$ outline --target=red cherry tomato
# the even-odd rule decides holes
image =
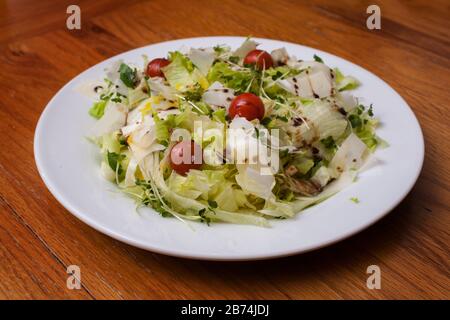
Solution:
[[[244,117],[250,121],[254,119],[258,119],[261,120],[264,116],[265,110],[264,105],[262,101],[259,97],[254,94],[250,93],[244,93],[234,98],[229,107],[228,114],[232,120],[235,116]]]
[[[153,77],[164,77],[164,75],[161,69],[162,68],[170,64],[170,61],[164,58],[156,58],[149,62],[147,66],[146,73],[148,76]]]
[[[191,169],[198,169],[202,166],[203,158],[201,147],[193,141],[182,141],[174,145],[170,153],[170,162],[171,168],[179,174],[184,175]]]
[[[256,49],[249,52],[244,59],[244,65],[250,65],[255,64],[258,70],[267,69],[271,68],[273,65],[273,60],[271,56],[268,52],[261,50]]]

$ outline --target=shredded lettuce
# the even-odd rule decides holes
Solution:
[[[183,222],[197,221],[209,224],[217,221],[268,227],[270,219],[290,219],[299,211],[323,201],[353,182],[356,174],[366,162],[368,155],[385,142],[375,134],[379,121],[375,118],[372,105],[364,107],[349,91],[359,86],[358,80],[351,76],[345,76],[338,68],[330,69],[320,57],[315,56],[309,61],[297,60],[283,48],[272,50],[273,67],[263,70],[243,63],[245,56],[259,45],[248,37],[236,51],[225,45],[206,48],[186,48],[168,53],[169,64],[161,69],[165,77],[147,77],[143,69],[119,60],[106,69],[104,85],[96,83],[100,91],[90,92],[96,100],[89,110],[89,114],[98,120],[90,133],[90,138],[101,147],[100,173],[136,200],[140,206],[150,206],[164,217],[173,217]],[[202,147],[202,167],[178,173],[170,158],[173,148],[180,139],[190,139]],[[244,93],[251,93],[259,98],[264,108],[264,117],[247,120],[244,114],[233,115],[231,107],[235,98]],[[250,150],[249,143],[259,147],[257,154]],[[271,129],[278,129],[276,138],[271,135]],[[273,137],[270,141],[263,140],[266,134]],[[149,60],[144,57],[144,69]]]
[[[95,124],[91,131],[91,138],[100,137],[104,135],[118,130],[125,125],[126,121],[127,113],[127,109],[125,105],[118,103],[108,101],[105,107],[105,110],[103,115]]]
[[[307,173],[314,165],[314,161],[312,159],[304,157],[302,157],[300,158],[294,162],[294,164],[299,173],[303,175]]]
[[[104,115],[105,108],[107,103],[108,102],[104,100],[100,100],[100,101],[93,103],[92,107],[89,110],[89,114],[94,117],[94,118],[99,119]]]
[[[333,70],[335,75],[335,79],[337,86],[338,91],[343,91],[356,89],[359,85],[359,83],[357,79],[351,76],[344,76],[338,68],[334,68]]]
[[[165,76],[171,87],[175,88],[177,90],[183,92],[194,86],[195,83],[191,75],[191,73],[194,69],[192,62],[182,54],[177,51],[170,54],[170,59],[171,63],[167,66],[161,69]]]
[[[368,108],[362,105],[358,105],[350,114],[349,112],[348,118],[352,128],[352,131],[365,143],[369,150],[373,152],[377,147],[383,140],[377,136],[375,131],[379,123],[377,119],[373,118],[373,106],[368,107]]]
[[[348,123],[344,116],[332,108],[330,104],[326,102],[318,100],[311,104],[306,106],[301,109],[304,118],[308,119],[308,121],[303,123],[298,127],[293,128],[300,133],[301,139],[310,142],[317,140],[327,139],[329,137],[335,140],[339,139],[346,130]]]
[[[356,175],[356,171],[345,171],[340,175],[338,179],[329,184],[319,195],[311,197],[298,197],[292,204],[293,210],[296,212],[300,211],[306,208],[319,203],[329,198],[353,183]]]
[[[252,71],[247,69],[238,71],[239,70],[233,70],[227,63],[221,62],[217,62],[209,71],[207,78],[210,83],[217,81],[221,83],[226,87],[234,90],[239,93],[244,92],[250,87],[252,92],[257,88],[257,82],[252,80],[256,77],[255,76]]]
[[[267,174],[262,173],[261,167],[254,165],[244,165],[239,168],[239,173],[235,177],[236,181],[242,189],[246,193],[254,195],[266,200],[271,197],[273,188],[275,184],[275,179],[273,175]]]
[[[226,109],[225,111],[224,107],[213,112],[212,115],[213,120],[220,122],[225,124],[226,122]]]
[[[155,126],[156,138],[158,142],[159,143],[167,146],[169,144],[170,132],[170,128],[171,130],[173,124],[171,120],[172,120],[172,117],[168,118],[170,119],[163,120],[155,113],[153,117],[153,118],[155,122]]]
[[[171,87],[176,89],[177,91],[184,92],[191,90],[197,83],[203,88],[207,88],[209,85],[205,76],[203,76],[199,69],[195,68],[191,60],[184,55],[178,51],[174,52],[170,53],[169,60],[170,60],[170,64],[162,69],[163,72],[167,80]]]
[[[136,106],[142,101],[148,98],[149,96],[149,90],[150,90],[147,83],[145,79],[143,79],[138,86],[134,89],[129,88],[128,90],[128,94],[127,99],[128,97],[128,103],[130,106],[132,108]]]

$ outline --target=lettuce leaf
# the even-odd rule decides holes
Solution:
[[[325,139],[331,136],[336,141],[346,130],[348,123],[344,116],[337,111],[333,109],[329,103],[322,101],[316,101],[313,103],[302,108],[302,115],[309,120],[308,123],[303,123],[298,127],[294,127],[293,130],[297,130],[301,133],[300,137],[308,142],[312,142],[316,139],[320,140]]]
[[[327,185],[321,193],[316,196],[310,197],[298,197],[292,204],[293,210],[296,212],[300,211],[308,207],[319,203],[327,199],[345,188],[351,184],[355,180],[356,176],[356,171],[346,171],[341,174],[339,178]]]
[[[272,190],[275,185],[275,176],[267,174],[261,174],[259,165],[243,165],[239,172],[235,177],[236,181],[245,193],[251,194],[266,200],[272,195]]]
[[[225,124],[226,122],[226,109],[224,108],[220,108],[212,113],[212,119],[214,120]]]
[[[104,114],[105,108],[107,104],[107,101],[105,100],[101,100],[99,101],[94,103],[90,109],[89,112],[89,114],[93,117],[97,119],[100,119]]]
[[[334,68],[333,70],[335,75],[335,79],[337,86],[338,91],[352,90],[357,88],[359,85],[359,81],[355,78],[351,76],[344,76],[338,68]]]
[[[185,91],[194,86],[195,83],[192,78],[190,72],[194,70],[192,62],[182,54],[177,51],[171,53],[169,59],[171,62],[167,67],[161,68],[167,80],[172,87],[181,92]]]
[[[197,83],[205,90],[209,85],[207,80],[198,69],[194,68],[193,62],[180,52],[176,51],[170,53],[169,58],[171,62],[167,67],[161,68],[164,74],[171,87],[175,88],[177,91],[184,92],[188,91],[193,89]]]
[[[128,95],[127,95],[129,107],[132,108],[136,106],[142,101],[148,98],[149,94],[143,91],[146,89],[148,90],[147,84],[144,78],[140,83],[135,89],[129,88],[128,89]]]
[[[251,71],[245,71],[247,70],[240,71],[236,71],[231,69],[229,65],[224,62],[218,62],[211,67],[208,73],[207,78],[210,83],[217,81],[221,83],[226,87],[235,90],[239,93],[244,92],[251,83],[254,76]],[[253,84],[257,87],[256,81],[253,81]]]
[[[372,105],[368,108],[362,105],[358,105],[350,114],[349,112],[348,118],[352,128],[352,131],[365,143],[369,150],[373,152],[382,140],[376,135],[375,130],[379,123],[377,119],[373,118]]]
[[[295,213],[293,209],[293,207],[291,203],[276,201],[275,197],[272,197],[267,200],[263,209],[258,211],[259,212],[269,216],[271,216],[279,218],[286,218],[293,217]]]

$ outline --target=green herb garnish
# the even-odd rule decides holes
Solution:
[[[348,118],[351,124],[352,128],[360,128],[362,126],[362,122],[361,118],[358,115],[354,114],[350,114]]]
[[[90,115],[97,119],[100,119],[104,114],[105,109],[107,102],[107,100],[100,100],[102,101],[95,102],[90,109],[89,112]]]
[[[321,59],[323,58],[321,58],[315,54],[314,55],[313,57],[315,61],[320,63],[324,63],[325,62]]]
[[[137,71],[135,68],[134,70],[124,63],[123,62],[120,66],[119,70],[120,76],[121,81],[128,87],[130,88],[134,88],[137,81]]]
[[[123,170],[121,166],[121,162],[124,158],[125,160],[125,155],[114,153],[116,152],[111,152],[107,151],[107,157],[108,163],[111,169],[119,175],[123,172]]]
[[[327,136],[329,137],[320,140],[321,143],[328,149],[332,149],[336,148],[336,144],[332,136]]]
[[[358,198],[356,197],[351,197],[350,200],[356,204],[358,204],[360,202]]]

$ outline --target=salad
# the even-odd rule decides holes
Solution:
[[[151,60],[143,55],[143,66],[138,66],[119,60],[106,69],[104,81],[89,84],[89,89],[96,100],[88,113],[97,120],[88,137],[99,146],[102,157],[100,169],[103,176],[116,184],[120,190],[134,198],[140,206],[149,206],[165,217],[174,217],[183,221],[222,222],[267,226],[270,219],[288,219],[303,209],[325,200],[352,182],[367,158],[383,141],[374,133],[379,121],[374,116],[372,105],[364,106],[349,92],[359,86],[358,80],[326,65],[319,56],[314,55],[310,61],[299,60],[282,48],[267,52],[249,37],[235,51],[226,45],[203,48],[184,48]]]

